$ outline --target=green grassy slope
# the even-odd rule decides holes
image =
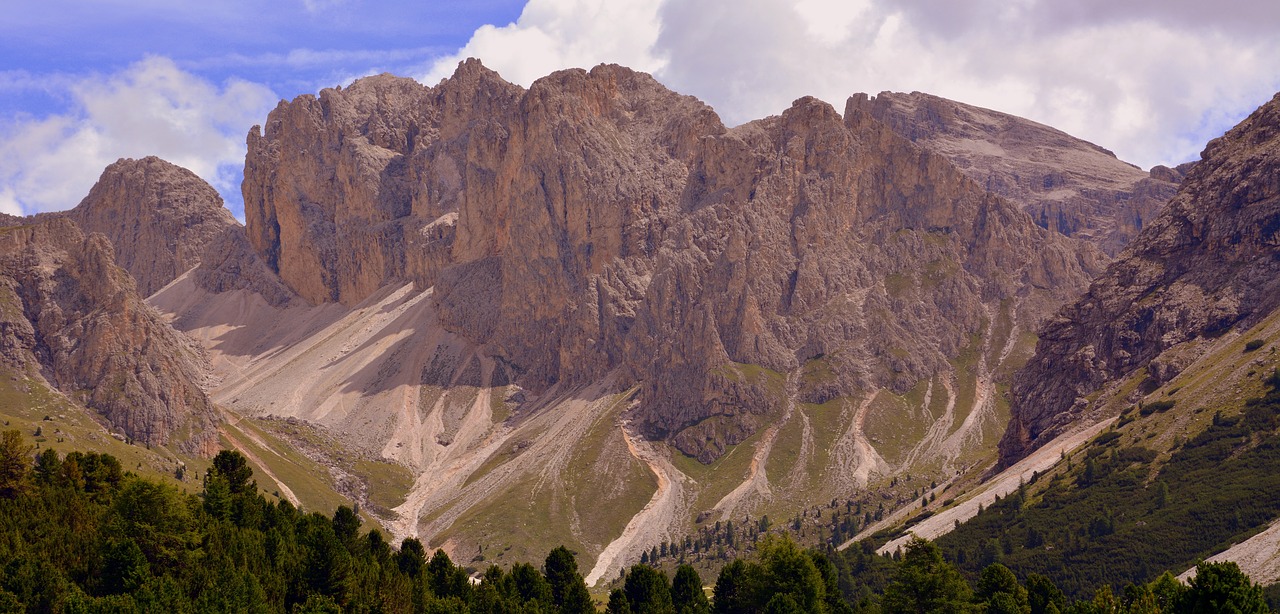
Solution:
[[[1175,378],[1143,396],[1140,391],[1152,387],[1141,370],[1094,399],[1103,412],[1120,412],[1114,425],[1033,482],[939,540],[945,552],[972,572],[997,559],[1021,574],[1040,573],[1053,577],[1065,591],[1079,595],[1106,582],[1115,586],[1148,581],[1168,569],[1176,573],[1262,530],[1280,514],[1280,394],[1279,355],[1280,314],[1241,334],[1194,342],[1204,354]]]

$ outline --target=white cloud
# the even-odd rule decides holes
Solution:
[[[189,169],[211,183],[233,206],[238,203],[238,169],[242,168],[248,127],[260,121],[278,98],[264,86],[234,79],[218,86],[179,69],[170,59],[155,56],[133,64],[117,74],[67,79],[65,88],[73,103],[68,113],[40,118],[20,118],[0,127],[0,208],[19,206],[24,214],[72,208],[88,191],[106,165],[122,157],[140,158],[152,154]]]
[[[658,35],[658,11],[661,3],[650,0],[530,0],[515,23],[499,27],[492,25],[481,26],[459,52],[435,62],[420,80],[431,85],[452,74],[458,62],[468,57],[477,57],[508,80],[526,86],[538,78],[560,69],[572,67],[588,68],[600,63],[617,63],[648,72],[660,71],[664,63],[653,53],[652,46]]]
[[[855,92],[922,91],[1027,117],[1112,149],[1122,158],[1146,167],[1193,159],[1203,146],[1280,89],[1280,36],[1280,5],[1260,1],[1226,0],[1231,6],[1208,10],[1203,2],[1170,0],[1118,3],[1091,0],[1068,4],[1049,0],[898,0],[696,0],[606,2],[602,0],[531,0],[515,25],[481,27],[459,53],[434,63],[423,81],[430,83],[449,75],[460,58],[475,56],[513,82],[525,84],[556,69],[612,61],[650,72],[676,91],[698,96],[714,107],[730,125],[780,112],[801,95],[816,95],[842,110],[847,97]]]
[[[793,98],[812,93],[840,108],[852,92],[924,91],[1038,120],[1117,151],[1120,157],[1144,166],[1184,161],[1280,88],[1280,37],[1248,35],[1236,21],[1193,30],[1181,14],[1100,15],[1059,24],[1048,17],[1056,2],[914,2],[916,11],[883,1],[858,13],[841,38],[813,35],[811,18],[793,19],[793,6],[774,0],[755,0],[734,10],[718,0],[693,3],[668,3],[661,14],[662,34],[656,45],[670,60],[659,78],[674,88],[705,98],[719,110],[731,124],[778,112]],[[706,40],[707,32],[719,32],[716,41]]]

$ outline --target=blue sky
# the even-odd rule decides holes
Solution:
[[[120,157],[158,155],[191,169],[215,185],[237,217],[242,216],[239,188],[245,135],[278,101],[386,70],[431,84],[450,74],[459,59],[475,55],[509,80],[525,85],[555,69],[615,61],[652,74],[673,89],[700,97],[732,124],[779,112],[800,95],[815,95],[840,108],[853,92],[923,91],[1028,117],[1100,144],[1142,167],[1183,162],[1280,89],[1280,3],[1256,0],[1131,0],[1120,4],[1107,0],[708,0],[549,0],[503,1],[281,0],[276,2],[139,0],[9,0],[0,21],[0,211],[29,213],[73,207],[107,164]]]
[[[407,70],[418,68],[439,56],[452,53],[468,41],[475,29],[484,24],[507,24],[517,20],[524,2],[513,0],[490,0],[411,2],[296,0],[267,1],[215,0],[204,2],[136,0],[54,0],[37,2],[18,0],[8,2],[0,28],[0,70],[46,75],[116,72],[149,55],[166,56],[184,69],[218,83],[233,76],[262,83],[288,98],[372,69]],[[6,113],[48,106],[55,108],[63,101],[31,90],[17,100],[0,101]]]

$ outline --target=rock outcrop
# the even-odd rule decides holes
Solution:
[[[106,421],[132,439],[150,444],[172,444],[189,453],[211,453],[217,446],[215,410],[198,384],[202,375],[199,347],[164,323],[158,314],[144,304],[130,275],[114,263],[112,244],[101,234],[85,234],[70,220],[56,217],[27,225],[0,230],[0,363],[8,372],[42,377],[55,387],[99,413]]]
[[[198,267],[192,273],[195,286],[210,292],[219,293],[240,290],[247,290],[259,295],[270,305],[280,308],[289,304],[297,297],[266,264],[260,255],[254,251],[247,238],[244,227],[238,225],[226,229],[207,244]]]
[[[148,296],[199,263],[206,247],[229,230],[239,226],[226,208],[215,190],[192,172],[155,157],[139,159],[122,159],[106,167],[98,181],[78,206],[68,212],[38,215],[36,220],[62,216],[70,218],[86,233],[101,233],[114,245],[118,265],[133,275],[141,296]]]
[[[813,402],[883,386],[902,391],[940,371],[991,324],[991,313],[1007,308],[1025,325],[1034,324],[1084,286],[1102,255],[1036,226],[1028,215],[959,172],[946,158],[915,146],[864,110],[865,97],[851,100],[844,117],[824,102],[803,98],[782,114],[727,131],[711,108],[668,90],[647,75],[616,66],[557,72],[522,90],[470,60],[450,78],[431,88],[385,75],[281,104],[250,136],[245,185],[248,240],[267,267],[307,301],[354,304],[396,278],[434,287],[435,310],[445,328],[469,340],[530,391],[584,384],[614,372],[643,387],[637,424],[706,462],[755,431],[795,393]],[[792,383],[803,364],[821,359],[832,375],[821,382]]]
[[[1024,208],[1040,226],[1089,241],[1112,256],[1120,252],[1146,224],[1150,223],[1176,191],[1185,169],[1157,166],[1148,173],[1116,158],[1112,152],[1036,122],[918,92],[908,94],[884,92],[872,98],[856,96],[854,105],[920,146],[942,154],[977,183]]]
[[[1155,384],[1171,380],[1195,355],[1173,349],[1198,337],[1221,335],[1233,329],[1250,326],[1280,307],[1280,94],[1222,137],[1211,141],[1164,212],[1149,225],[1077,302],[1066,307],[1043,327],[1035,356],[1017,376],[1013,389],[1013,416],[1000,447],[1002,463],[1008,465],[1063,430],[1091,408],[1088,397],[1107,383],[1146,367]]]

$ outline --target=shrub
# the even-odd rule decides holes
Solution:
[[[1244,347],[1244,353],[1252,352],[1256,350],[1261,348],[1265,343],[1265,341],[1261,339],[1254,339],[1247,342]]]
[[[1121,437],[1120,433],[1113,431],[1107,431],[1097,436],[1094,441],[1094,445],[1102,446],[1110,443],[1120,438]]]

